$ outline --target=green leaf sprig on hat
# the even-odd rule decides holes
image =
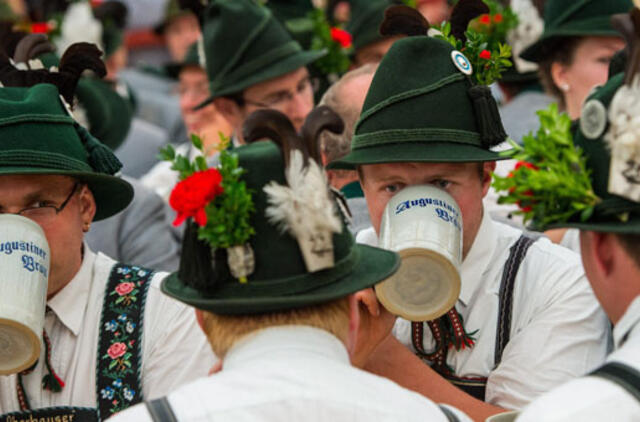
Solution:
[[[316,61],[314,65],[322,72],[326,75],[334,74],[339,75],[347,71],[351,62],[349,56],[352,50],[352,37],[348,32],[338,26],[332,27],[329,23],[324,9],[317,8],[309,13],[309,17],[312,22],[313,32],[313,37],[311,43],[311,50],[327,50],[327,54]]]
[[[504,71],[513,65],[511,61],[511,47],[503,41],[507,32],[517,25],[517,16],[492,0],[461,0],[454,8],[449,21],[445,21],[437,28],[438,32],[434,37],[445,41],[464,54],[471,64],[473,69],[471,77],[477,85],[488,86],[501,78]]]
[[[524,216],[525,223],[531,221],[533,229],[542,229],[551,224],[562,223],[577,216],[584,222],[592,215],[594,208],[600,201],[593,189],[582,150],[574,145],[571,130],[571,121],[568,115],[559,112],[556,104],[552,104],[549,108],[537,112],[541,125],[536,135],[530,134],[523,138],[524,146],[511,142],[513,149],[502,154],[518,160],[516,167],[507,177],[494,176],[493,186],[497,192],[503,192],[498,201],[502,204],[517,204],[521,209],[515,213]]]
[[[178,171],[180,181],[173,189],[169,202],[178,215],[173,225],[179,225],[187,218],[192,217],[198,225],[198,238],[208,243],[213,250],[220,248],[224,249],[245,244],[255,232],[249,222],[252,214],[255,210],[251,192],[240,178],[246,171],[239,166],[238,156],[227,149],[230,140],[220,133],[221,142],[218,146],[220,165],[216,168],[209,168],[204,155],[204,149],[202,139],[196,135],[191,136],[192,143],[203,155],[199,155],[192,162],[184,156],[177,154],[172,146],[168,146],[161,151],[160,158],[173,163],[172,169]],[[240,278],[241,283],[247,278]]]

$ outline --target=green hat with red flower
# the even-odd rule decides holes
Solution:
[[[200,54],[206,61],[206,68],[209,80],[211,96],[203,105],[218,97],[240,93],[248,87],[292,72],[313,62],[324,55],[326,51],[304,51],[272,14],[267,7],[260,5],[254,0],[213,0],[204,11],[203,30],[203,43]]]
[[[407,6],[394,6],[388,9],[380,31],[387,34],[405,34],[410,36],[395,42],[378,67],[365,101],[360,119],[356,126],[350,154],[330,164],[329,168],[354,169],[357,165],[399,162],[473,162],[492,161],[502,158],[490,149],[506,140],[496,103],[487,85],[498,78],[509,53],[508,46],[499,51],[483,50],[485,43],[483,36],[466,30],[468,21],[489,10],[481,1],[461,0],[454,11],[451,24],[444,24],[439,39],[427,36],[428,24],[419,12]],[[471,6],[474,13],[465,13],[468,19],[456,19],[456,10],[467,12]]]
[[[318,108],[309,115],[302,131],[304,137],[299,136],[286,116],[274,110],[261,110],[248,117],[245,127],[245,138],[250,144],[233,150],[220,152],[221,165],[216,169],[210,169],[199,159],[192,163],[166,150],[166,158],[173,159],[183,178],[171,195],[172,206],[178,210],[179,222],[187,216],[180,268],[161,283],[163,292],[196,308],[219,314],[256,314],[304,307],[334,300],[381,282],[397,270],[399,263],[398,254],[356,243],[346,227],[346,212],[341,201],[329,188],[323,170],[317,161],[318,153],[307,148],[323,129],[336,131],[342,128],[339,117],[326,108]],[[202,147],[196,138],[196,147]]]
[[[626,72],[615,75],[603,86],[596,88],[584,103],[579,121],[572,129],[569,116],[558,114],[556,105],[540,112],[541,127],[535,136],[524,137],[524,146],[516,147],[512,156],[527,163],[517,169],[507,178],[496,178],[494,185],[496,190],[505,192],[501,201],[508,203],[519,203],[526,220],[531,220],[533,228],[541,230],[564,227],[603,232],[640,234],[640,131],[637,123],[640,112],[640,39],[633,22],[640,22],[640,9],[633,9],[634,20],[628,13],[617,17],[613,20],[626,23],[615,26],[622,28],[633,49],[630,55],[637,61],[627,64]]]

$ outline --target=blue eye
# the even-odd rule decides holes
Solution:
[[[432,184],[442,189],[444,189],[448,188],[451,184],[451,182],[446,180],[437,180],[433,182],[432,183]]]
[[[389,184],[391,185],[386,185],[384,188],[386,192],[391,193],[395,193],[399,191],[400,189],[398,185],[396,184]]]

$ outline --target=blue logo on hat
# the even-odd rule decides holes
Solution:
[[[455,50],[451,54],[452,59],[455,66],[464,74],[470,76],[473,72],[472,65],[465,55],[459,51]]]

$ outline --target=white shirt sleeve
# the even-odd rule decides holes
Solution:
[[[179,302],[163,294],[159,287],[160,281],[165,277],[167,273],[160,273],[155,275],[149,290],[148,295],[144,323],[144,356],[142,376],[142,382],[145,400],[153,399],[167,395],[178,387],[199,378],[207,376],[216,359],[205,336],[196,321],[194,309]]]

